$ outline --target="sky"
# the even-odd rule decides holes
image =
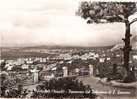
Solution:
[[[55,45],[76,46],[105,46],[117,44],[117,43],[122,42],[121,38],[124,37],[125,29],[125,27],[123,23],[93,24],[87,24],[85,20],[80,17],[75,15],[75,13],[78,8],[79,4],[81,0],[0,0],[0,46],[24,46],[45,45]],[[133,35],[137,35],[137,23],[134,23],[131,28],[131,32]],[[132,21],[132,18],[137,17],[137,13],[130,18]]]

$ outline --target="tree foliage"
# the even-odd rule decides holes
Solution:
[[[79,81],[75,78],[62,78],[58,79],[52,79],[48,81],[43,82],[42,84],[37,86],[37,90],[46,90],[44,89],[52,91],[53,90],[62,90],[66,91],[70,90],[74,91],[78,91],[91,90],[90,86],[86,85],[84,85],[82,81]]]
[[[124,57],[124,62],[123,66],[124,66],[127,72],[127,74],[123,81],[126,82],[130,82],[135,81],[135,76],[134,78],[135,73],[133,73],[130,69],[129,62],[129,58],[130,52],[132,48],[132,46],[130,46],[130,37],[132,36],[130,32],[130,28],[131,24],[137,21],[137,18],[135,18],[130,22],[128,18],[129,18],[129,16],[134,14],[137,10],[137,3],[135,2],[90,2],[84,1],[83,3],[82,1],[79,7],[78,11],[79,12],[75,13],[83,18],[88,20],[87,23],[91,23],[96,22],[94,23],[116,22],[124,22],[125,24],[125,38],[121,39],[124,41],[125,45],[123,49],[122,49],[123,51]]]
[[[123,19],[128,19],[128,17],[137,11],[136,4],[135,2],[90,2],[85,1],[81,2],[78,10],[76,14],[80,16],[85,19],[87,19],[87,18],[91,20],[88,20],[88,23],[96,22],[97,23],[102,21],[102,19],[106,20],[106,22],[122,22],[125,20]]]
[[[44,81],[42,84],[36,86],[37,91],[34,91],[31,97],[36,98],[40,98],[38,97],[42,98],[45,97],[43,98],[48,97],[48,98],[51,97],[49,98],[54,97],[54,98],[61,97],[81,97],[83,98],[84,96],[89,97],[96,97],[96,96],[93,92],[92,87],[91,89],[90,85],[83,85],[85,84],[81,81],[80,81],[75,77],[65,77],[67,78],[52,79],[48,81]],[[70,91],[81,91],[85,92],[83,94],[77,93],[70,93]],[[57,93],[54,91],[63,91],[63,93]],[[50,91],[50,93],[46,93],[46,91]],[[86,92],[91,92],[88,94],[86,94]]]

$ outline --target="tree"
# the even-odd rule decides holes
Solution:
[[[0,71],[5,71],[5,69],[6,61],[5,61],[1,63],[0,64]]]
[[[112,73],[115,74],[117,73],[117,64],[113,64],[113,68]]]
[[[124,55],[124,62],[123,66],[124,66],[127,72],[127,76],[125,77],[126,79],[131,76],[129,64],[129,58],[130,52],[132,48],[130,45],[130,39],[131,35],[130,30],[131,24],[132,24],[137,21],[137,18],[136,18],[131,21],[129,21],[129,16],[133,15],[137,10],[136,6],[137,4],[134,2],[91,2],[83,1],[82,3],[81,1],[78,11],[75,13],[85,19],[87,19],[87,22],[88,24],[93,23],[98,23],[115,22],[121,22],[125,23],[125,38],[121,39],[124,41],[125,45],[123,49],[122,48]],[[131,80],[134,81],[134,79]]]
[[[3,97],[5,96],[5,91],[7,88],[7,84],[6,86],[5,82],[8,78],[8,73],[4,71],[5,72],[1,72],[0,75],[0,96]]]

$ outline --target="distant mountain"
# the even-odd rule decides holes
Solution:
[[[132,49],[135,50],[137,50],[137,35],[135,36],[131,39],[131,41]],[[112,51],[116,50],[120,50],[119,49],[124,47],[124,43],[120,43],[118,44],[117,44],[111,49]]]
[[[123,48],[124,44],[122,43],[120,43],[116,45],[111,49],[111,51],[120,50],[118,49]]]
[[[88,47],[74,46],[62,46],[58,45],[54,46],[50,45],[52,46],[48,45],[38,45],[40,46],[36,46],[24,47],[20,47],[21,50],[25,50],[38,49],[110,49],[114,46],[102,46],[92,47]]]

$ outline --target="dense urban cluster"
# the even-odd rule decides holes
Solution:
[[[78,49],[50,49],[52,56],[54,51],[54,56],[51,57],[50,55],[45,57],[29,57],[13,59],[2,59],[0,60],[1,66],[1,88],[3,88],[1,94],[3,96],[5,96],[7,91],[14,90],[13,93],[17,91],[19,85],[25,86],[34,84],[38,84],[47,81],[52,81],[52,79],[56,79],[55,81],[58,79],[69,77],[69,78],[81,76],[89,76],[89,75],[101,77],[107,77],[108,79],[109,80],[114,79],[118,79],[120,80],[124,75],[124,71],[123,67],[121,63],[123,62],[122,57],[122,52],[120,51],[115,51],[113,52],[109,49]],[[134,69],[136,70],[137,58],[136,52],[137,51],[133,52],[130,59],[130,63],[131,67],[135,67]],[[18,95],[14,94],[13,96],[14,98]],[[36,87],[39,89],[40,85]],[[41,50],[39,50],[39,53],[41,53]],[[30,51],[32,50],[28,50],[28,52]],[[44,52],[47,53],[47,52],[48,51]]]
[[[58,79],[69,77],[73,77],[82,76],[92,75],[101,77],[105,77],[110,78],[107,80],[116,79],[120,79],[124,76],[124,71],[122,67],[122,52],[120,51],[115,51],[113,52],[109,49],[78,49],[80,50],[72,49],[52,49],[54,50],[49,49],[52,55],[54,52],[54,56],[40,57],[29,57],[13,59],[1,59],[1,88],[3,88],[1,94],[3,96],[7,94],[8,91],[14,92],[9,94],[15,94],[11,97],[16,97],[19,95],[14,93],[18,93],[20,94],[18,91],[18,87],[21,83],[22,86],[41,83],[46,81],[50,81],[50,84],[53,80],[51,79],[57,79],[53,81],[55,81]],[[137,59],[136,50],[135,52],[133,52],[131,56],[130,63],[131,67],[136,65]],[[47,87],[40,87],[43,85],[39,85],[35,88],[37,88],[37,90]],[[24,90],[24,94],[22,93],[24,96],[25,92],[25,88]],[[28,50],[29,53],[32,50]],[[39,53],[41,53],[41,50],[39,50]],[[49,51],[45,51],[46,54]],[[63,81],[64,80],[60,81],[63,82]],[[52,86],[53,87],[54,83]],[[61,87],[64,88],[66,87]]]

